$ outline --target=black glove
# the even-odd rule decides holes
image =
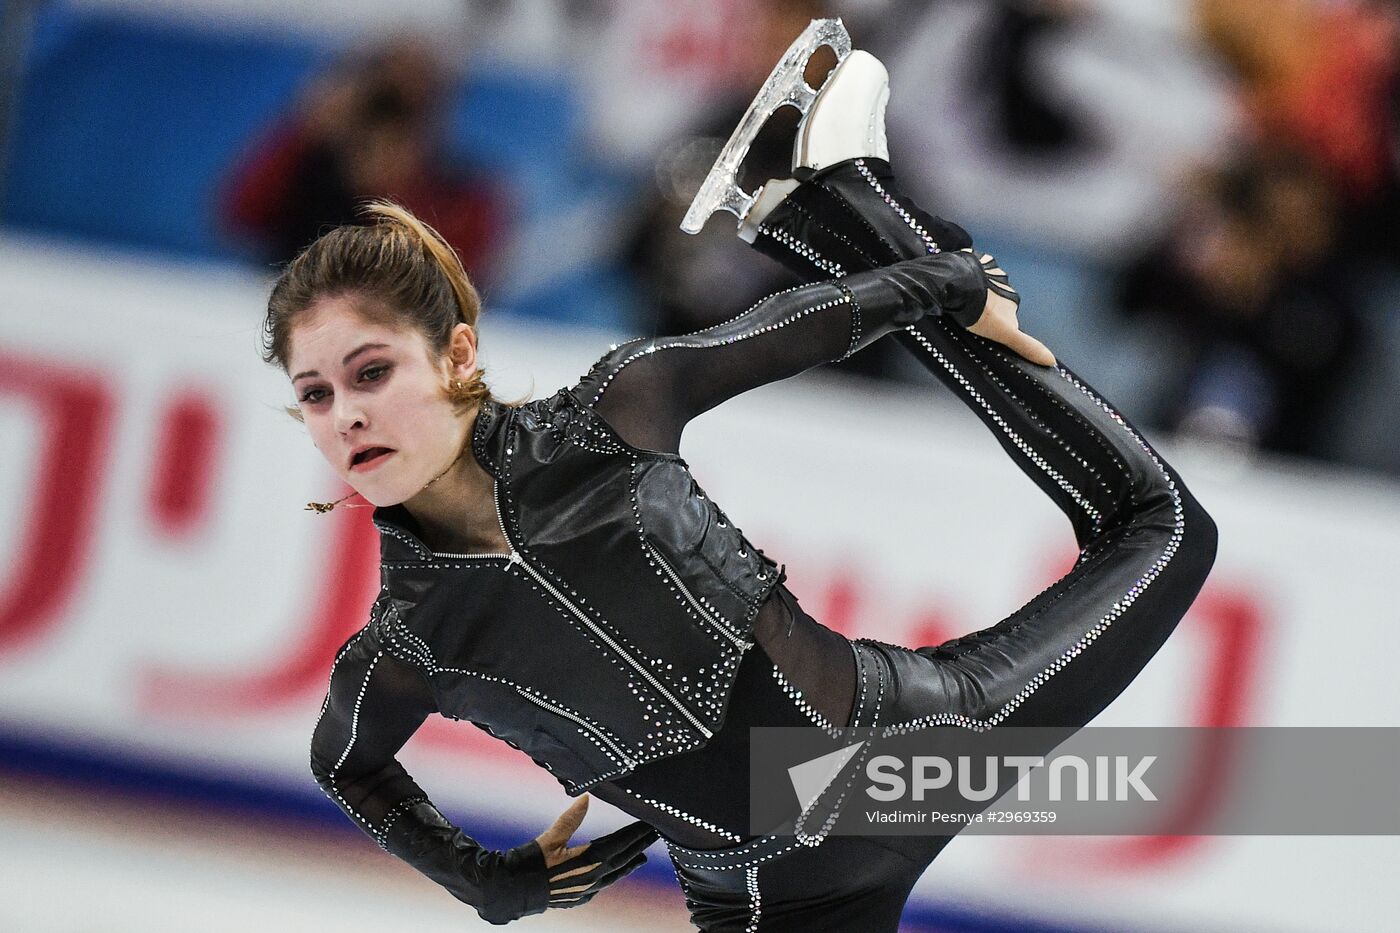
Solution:
[[[1021,299],[1018,292],[1010,285],[1007,273],[1001,269],[996,259],[989,254],[976,253],[987,279],[988,288],[995,293],[1011,301],[1018,307]],[[963,252],[973,252],[970,248]]]
[[[583,853],[549,868],[549,897],[548,906],[562,908],[575,907],[587,902],[600,891],[633,871],[646,861],[644,850],[660,837],[649,824],[637,821],[590,842]]]
[[[848,293],[866,323],[851,352],[867,345],[886,333],[916,322],[926,314],[944,314],[965,328],[977,322],[986,306],[989,272],[972,252],[959,250],[926,255],[833,280],[834,284]]]
[[[486,849],[453,825],[430,801],[420,801],[407,810],[385,831],[382,843],[385,849],[440,884],[460,900],[476,908],[482,918],[491,924],[502,924],[521,917],[543,912],[549,905],[548,871],[541,848],[533,841],[504,852]]]
[[[853,316],[851,344],[847,356],[893,330],[908,326],[927,314],[940,314],[974,333],[1008,347],[1025,358],[1041,365],[1054,365],[1054,354],[1043,344],[1020,331],[1014,314],[1001,307],[991,319],[986,318],[987,289],[1019,307],[1020,298],[992,257],[974,252],[971,237],[958,225],[924,211],[901,193],[886,161],[860,158],[812,174],[794,173],[803,182],[764,218],[752,246],[776,259],[807,282],[847,283],[846,296],[862,302]],[[981,270],[981,283],[970,273],[973,260]],[[877,272],[899,270],[893,277],[881,279]],[[936,307],[919,307],[930,299]]]
[[[555,907],[573,907],[586,902],[600,890],[629,873],[645,861],[643,850],[659,838],[654,829],[640,821],[592,841],[582,854],[549,868],[539,844],[534,840],[504,852],[485,848],[451,824],[431,802],[423,801],[411,806],[385,832],[383,847],[447,889],[460,900],[476,908],[480,916],[489,923],[499,925]],[[572,874],[576,869],[586,867],[590,870]]]

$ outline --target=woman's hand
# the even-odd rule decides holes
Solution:
[[[644,850],[660,837],[648,824],[638,821],[580,846],[569,846],[568,841],[581,824],[588,809],[589,796],[583,795],[561,814],[551,826],[535,840],[544,854],[549,873],[550,907],[573,907],[585,903],[602,889],[630,873],[646,861]]]
[[[1020,330],[1017,318],[1020,297],[1010,285],[1006,274],[989,254],[976,254],[988,279],[987,299],[982,314],[975,324],[967,328],[970,332],[1002,344],[1034,363],[1046,366],[1055,366],[1056,359],[1052,352],[1041,342]],[[970,248],[961,251],[972,253]]]

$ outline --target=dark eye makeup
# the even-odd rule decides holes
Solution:
[[[373,382],[380,381],[392,367],[388,364],[376,363],[368,366],[362,370],[359,376],[359,382]],[[305,391],[299,398],[299,402],[313,404],[322,400],[328,393],[322,387],[314,387]]]

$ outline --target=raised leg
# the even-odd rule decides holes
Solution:
[[[946,724],[981,729],[998,724],[1076,726],[1086,723],[1121,693],[1171,633],[1200,590],[1215,558],[1216,526],[1176,473],[1127,420],[1063,363],[1044,367],[967,331],[944,316],[930,316],[893,336],[983,421],[1020,468],[1067,515],[1082,553],[1069,574],[999,624],[940,645],[912,649],[880,644],[897,672],[889,722],[918,726]],[[900,190],[887,161],[870,155],[816,167],[801,164],[799,145],[794,174],[802,183],[750,222],[754,246],[810,280],[829,279],[932,252],[972,246],[966,231],[921,209]],[[869,137],[869,118],[848,107],[849,138]]]

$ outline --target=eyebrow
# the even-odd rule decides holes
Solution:
[[[382,343],[366,343],[348,353],[342,360],[342,366],[347,366],[356,356],[365,351],[373,349],[388,349],[389,345]],[[318,376],[319,372],[315,370],[304,371],[292,377],[293,382],[301,378],[311,376]]]

